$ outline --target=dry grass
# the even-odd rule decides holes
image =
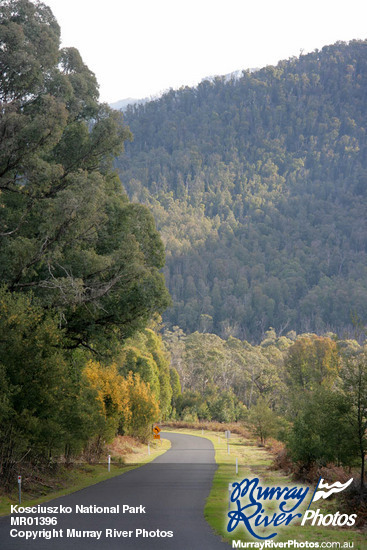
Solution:
[[[183,421],[174,421],[172,422],[166,422],[162,424],[162,427],[167,427],[173,429],[180,429],[197,430],[204,429],[205,431],[209,431],[223,433],[228,430],[235,434],[248,438],[252,438],[252,436],[248,429],[247,429],[242,425],[238,423],[223,423],[212,421],[189,422]]]
[[[142,444],[140,441],[130,436],[117,436],[111,444],[107,445],[107,453],[111,455],[111,458],[126,458],[128,454],[134,453],[138,450],[142,450],[143,446],[145,449],[147,446]]]

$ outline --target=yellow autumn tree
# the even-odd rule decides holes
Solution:
[[[151,424],[159,418],[159,405],[156,397],[148,384],[143,381],[138,373],[129,372],[126,378],[119,373],[116,364],[105,366],[98,362],[90,360],[84,369],[84,373],[90,385],[96,392],[101,412],[105,420],[105,436],[110,439],[118,433],[136,436],[145,441],[151,432]]]
[[[172,409],[171,402],[173,393],[170,381],[170,359],[169,355],[165,349],[161,336],[151,329],[148,328],[135,334],[132,338],[128,339],[121,351],[118,361],[120,374],[126,377],[130,371],[135,374],[139,374],[141,380],[150,385],[151,390],[159,404],[160,413],[161,419],[168,419]]]
[[[84,370],[84,373],[90,385],[97,393],[96,399],[99,403],[101,413],[105,421],[105,434],[107,438],[111,438],[115,436],[122,416],[129,421],[131,413],[129,403],[128,386],[126,380],[119,374],[115,363],[107,366],[95,361],[89,360]]]
[[[126,379],[129,398],[129,413],[126,417],[124,412],[122,415],[120,428],[123,433],[137,437],[146,441],[151,433],[151,425],[158,420],[160,412],[158,403],[154,395],[150,390],[150,386],[143,381],[138,373],[134,374],[130,371]]]

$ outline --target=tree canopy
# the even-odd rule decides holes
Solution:
[[[112,167],[113,158],[122,151],[124,141],[131,137],[119,114],[98,102],[98,86],[94,75],[84,64],[75,48],[59,49],[59,28],[49,8],[23,0],[11,1],[2,4],[0,24],[0,86],[1,108],[0,129],[1,251],[0,276],[11,292],[32,292],[44,306],[58,311],[60,326],[64,327],[72,345],[82,344],[100,346],[104,337],[116,336],[125,339],[137,329],[142,328],[154,313],[163,311],[169,301],[160,270],[164,263],[164,249],[151,215],[144,206],[130,204]]]
[[[94,441],[98,443],[113,437],[119,430],[147,437],[150,422],[158,418],[162,410],[169,412],[171,393],[169,370],[157,336],[150,351],[157,362],[162,359],[158,387],[164,397],[162,406],[150,385],[128,369],[122,377],[115,363],[126,340],[145,328],[152,318],[163,311],[171,301],[161,271],[164,264],[164,248],[151,214],[145,206],[130,203],[113,166],[113,161],[131,135],[121,116],[99,101],[98,83],[75,48],[60,49],[60,29],[50,9],[42,3],[25,0],[4,0],[0,7],[0,380],[0,477],[5,483],[24,460],[50,463],[62,453],[67,460]]]
[[[279,333],[292,329],[298,332],[353,332],[351,316],[356,313],[365,323],[367,310],[366,263],[366,178],[367,174],[366,129],[367,41],[340,43],[255,71],[244,71],[241,77],[217,77],[205,80],[196,87],[171,90],[158,99],[127,108],[125,116],[135,138],[118,162],[121,178],[130,197],[151,206],[167,249],[166,279],[174,304],[163,317],[170,327],[179,326],[187,333],[198,331],[214,332],[222,338],[231,336],[259,342],[270,325]]]

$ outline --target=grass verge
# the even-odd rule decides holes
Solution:
[[[118,442],[111,446],[111,467],[108,473],[107,462],[103,464],[75,464],[70,467],[60,467],[56,475],[43,479],[42,485],[29,483],[22,492],[22,506],[33,506],[77,491],[100,482],[119,475],[150,462],[170,448],[169,440],[154,441],[150,443],[150,456],[148,452],[147,445],[143,445],[130,439],[128,448],[124,447],[123,453],[121,453],[121,446]],[[10,515],[10,506],[18,503],[18,488],[15,481],[14,491],[9,494],[0,493],[0,516]]]
[[[169,428],[163,430],[205,437],[213,443],[218,467],[214,477],[211,491],[206,503],[204,513],[206,519],[213,529],[225,540],[229,542],[233,540],[244,542],[260,541],[251,537],[243,526],[239,526],[231,533],[227,533],[227,526],[229,506],[229,492],[228,487],[230,483],[244,479],[258,477],[262,487],[269,486],[300,486],[300,483],[294,481],[291,477],[270,469],[273,457],[266,449],[257,446],[256,441],[232,433],[229,447],[230,455],[227,450],[227,442],[222,432],[206,431],[202,434],[201,426],[198,430]],[[342,529],[313,526],[308,524],[301,526],[299,521],[287,526],[280,526],[272,529],[258,528],[257,532],[262,536],[270,535],[275,530],[278,534],[275,539],[276,543],[291,540],[300,543],[319,543],[320,547],[322,542],[328,543],[333,542],[341,543],[339,548],[353,548],[353,550],[367,550],[367,537],[365,533],[348,528]],[[339,510],[334,499],[318,501],[317,506],[322,514],[334,513]],[[265,508],[265,514],[272,516],[276,508],[277,502],[270,501]],[[297,511],[303,512],[308,506],[312,493],[310,489],[301,508]],[[236,475],[236,457],[238,461],[238,475]],[[230,509],[235,509],[233,503]],[[317,507],[313,504],[312,509]]]

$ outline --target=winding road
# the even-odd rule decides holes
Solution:
[[[73,513],[50,514],[57,518],[57,526],[11,525],[10,515],[0,519],[0,550],[129,550],[224,550],[230,548],[212,530],[205,520],[203,512],[206,498],[208,497],[216,467],[214,456],[214,449],[210,441],[201,437],[162,432],[161,436],[171,441],[171,449],[151,462],[141,467],[64,497],[53,500],[42,506],[71,507]],[[76,505],[107,507],[120,506],[120,513],[75,513]],[[37,532],[35,540],[9,536],[12,529],[15,534],[25,530]],[[47,539],[40,535],[43,529],[55,535],[54,529],[60,536]],[[28,518],[41,516],[22,514]],[[71,533],[82,536],[67,537]],[[130,509],[123,512],[124,505]]]

